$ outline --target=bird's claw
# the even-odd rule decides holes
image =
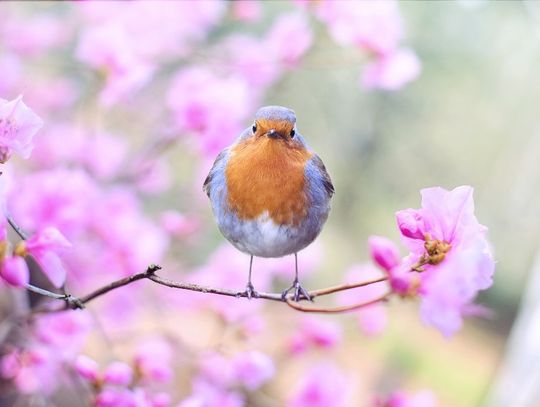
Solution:
[[[258,292],[254,289],[254,286],[250,283],[248,283],[244,292],[245,296],[249,299],[253,298],[257,298],[259,296]]]
[[[303,299],[310,301],[313,301],[312,297],[309,294],[300,284],[298,280],[295,280],[292,286],[283,291],[281,296],[284,301],[286,300],[288,295],[291,290],[295,290],[292,298],[295,302],[297,302]]]

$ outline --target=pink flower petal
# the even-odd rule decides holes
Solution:
[[[107,383],[122,386],[126,386],[131,383],[133,376],[133,372],[131,367],[125,363],[121,362],[113,362],[106,367],[104,374],[104,381]]]
[[[34,257],[41,267],[44,273],[55,287],[61,287],[65,281],[67,273],[58,255],[51,251],[40,251],[33,254]]]
[[[29,282],[29,271],[27,265],[25,261],[22,257],[16,256],[5,258],[1,267],[0,272],[1,277],[12,286],[21,287],[26,286]]]
[[[33,138],[42,126],[43,122],[22,100],[22,96],[10,101],[6,101],[0,98],[0,152],[2,156],[0,159],[4,163],[9,157],[11,152],[15,152],[24,158],[28,158],[33,148]]]
[[[96,382],[99,377],[99,366],[96,361],[84,355],[79,355],[75,362],[74,367],[77,373],[82,377],[92,382]]]

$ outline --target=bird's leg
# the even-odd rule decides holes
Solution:
[[[253,297],[258,297],[258,295],[257,291],[255,291],[254,287],[252,284],[251,280],[252,268],[253,260],[253,256],[250,257],[250,262],[248,280],[248,284],[247,282],[245,293],[248,299],[250,299]]]
[[[295,278],[292,285],[288,288],[282,292],[282,299],[285,300],[288,294],[292,290],[294,290],[293,300],[297,302],[301,299],[307,299],[308,301],[312,301],[311,297],[305,289],[300,285],[298,277],[298,266],[297,253],[295,253]]]

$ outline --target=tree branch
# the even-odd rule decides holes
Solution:
[[[24,287],[30,291],[51,298],[64,301],[63,307],[50,308],[44,306],[33,309],[32,314],[57,312],[72,309],[82,309],[89,302],[113,290],[147,278],[157,284],[172,288],[181,289],[203,293],[220,295],[238,298],[248,298],[248,293],[225,289],[203,286],[191,283],[178,282],[160,277],[154,273],[162,268],[158,265],[150,265],[145,271],[114,281],[84,296],[78,298],[66,293],[60,294],[29,284]],[[392,295],[391,291],[380,297],[368,302],[332,308],[327,307],[303,306],[293,300],[292,296],[285,297],[280,293],[273,293],[259,292],[251,297],[281,302],[285,302],[289,307],[302,312],[333,313],[339,313],[351,311],[377,303],[385,301]],[[366,286],[386,281],[389,278],[385,276],[377,279],[362,282],[342,284],[337,286],[325,288],[308,292],[311,299],[343,291]],[[27,240],[27,235],[10,216],[5,215],[9,224],[22,240]]]
[[[35,309],[32,313],[47,313],[63,311],[69,309],[84,308],[87,303],[113,290],[130,284],[136,281],[147,279],[152,281],[157,284],[172,288],[239,298],[248,298],[247,292],[239,292],[231,290],[206,286],[190,283],[179,282],[163,278],[154,273],[162,268],[157,265],[150,265],[146,271],[114,281],[88,294],[78,298],[70,295],[63,295],[52,293],[33,286],[27,287],[29,289],[40,294],[56,299],[65,301],[64,306],[57,308],[51,308],[43,307]],[[367,303],[356,304],[351,306],[338,307],[334,308],[318,307],[308,307],[300,305],[292,299],[292,295],[284,298],[281,293],[274,293],[258,292],[253,298],[284,302],[292,308],[304,312],[337,313],[350,311],[376,303],[386,301],[392,293],[390,292],[381,297]],[[310,291],[308,293],[312,298],[331,294],[337,292],[365,286],[385,281],[387,277],[382,277],[378,279],[362,282],[345,284],[333,287]]]

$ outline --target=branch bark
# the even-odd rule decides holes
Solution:
[[[47,290],[36,289],[38,287],[32,287],[32,291],[48,296],[52,298],[64,301],[64,305],[60,307],[48,308],[50,307],[41,307],[34,310],[33,313],[45,313],[58,312],[70,309],[84,308],[86,304],[99,297],[111,291],[130,284],[136,281],[147,279],[157,284],[172,288],[193,291],[202,293],[220,295],[238,298],[247,298],[247,293],[225,289],[205,286],[191,283],[178,282],[161,277],[154,274],[162,268],[157,265],[150,265],[144,272],[138,273],[131,276],[114,281],[109,284],[99,288],[88,294],[77,298],[71,295],[61,295],[53,293],[48,293]],[[311,307],[303,306],[294,301],[291,296],[283,298],[282,293],[275,293],[257,292],[259,293],[251,298],[268,300],[286,303],[289,307],[302,312],[325,313],[339,313],[351,311],[380,302],[388,301],[387,300],[393,292],[389,292],[382,296],[368,302],[348,306],[331,308],[323,307]],[[313,298],[331,294],[337,292],[352,289],[386,281],[386,276],[378,279],[362,282],[345,284],[333,287],[310,291],[308,294]]]

